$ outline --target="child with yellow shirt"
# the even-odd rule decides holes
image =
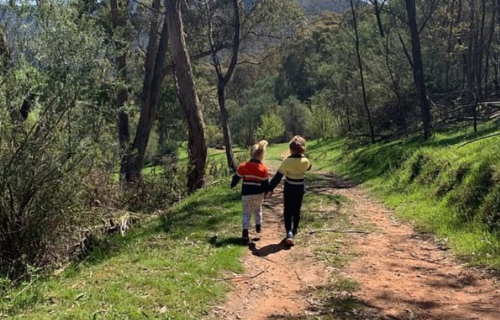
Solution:
[[[301,209],[303,197],[305,193],[305,173],[311,169],[311,163],[304,155],[306,148],[306,140],[300,136],[295,136],[291,141],[289,145],[291,155],[283,161],[278,171],[270,183],[270,191],[272,192],[281,181],[284,175],[286,177],[284,191],[284,215],[286,235],[285,243],[290,246],[294,246],[294,237],[298,232],[301,215]]]

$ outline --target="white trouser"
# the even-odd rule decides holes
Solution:
[[[251,218],[252,214],[255,216],[255,221],[256,225],[260,225],[262,221],[262,204],[264,200],[264,194],[259,194],[255,195],[250,195],[242,196],[243,212],[243,229],[248,231]]]

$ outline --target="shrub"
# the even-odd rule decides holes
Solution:
[[[261,125],[258,127],[256,137],[258,140],[262,139],[266,140],[270,142],[275,142],[282,138],[285,132],[285,126],[283,122],[279,116],[275,112],[271,112],[266,114],[261,117]]]

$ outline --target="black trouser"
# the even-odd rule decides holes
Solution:
[[[291,231],[295,231],[298,229],[301,217],[300,214],[303,198],[305,191],[305,185],[292,185],[285,182],[284,195],[284,212],[285,228],[287,233]]]

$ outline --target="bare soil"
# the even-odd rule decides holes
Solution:
[[[234,288],[225,305],[217,306],[212,314],[219,319],[313,319],[322,316],[344,319],[477,319],[483,320],[500,319],[500,284],[498,274],[486,270],[466,268],[451,256],[449,252],[432,237],[415,231],[411,226],[393,218],[392,212],[379,202],[374,200],[360,187],[331,175],[325,174],[321,187],[311,188],[310,192],[327,192],[343,195],[351,201],[346,208],[354,224],[371,225],[375,231],[365,234],[347,234],[350,248],[345,248],[354,254],[355,258],[341,271],[343,275],[357,282],[361,288],[352,297],[364,308],[360,311],[343,314],[329,314],[332,306],[325,301],[324,311],[318,315],[317,292],[330,280],[329,269],[322,262],[318,261],[309,247],[299,245],[291,248],[286,247],[282,242],[284,234],[282,219],[281,190],[272,198],[265,201],[263,232],[251,246],[243,261],[247,272],[243,275],[230,280]]]

